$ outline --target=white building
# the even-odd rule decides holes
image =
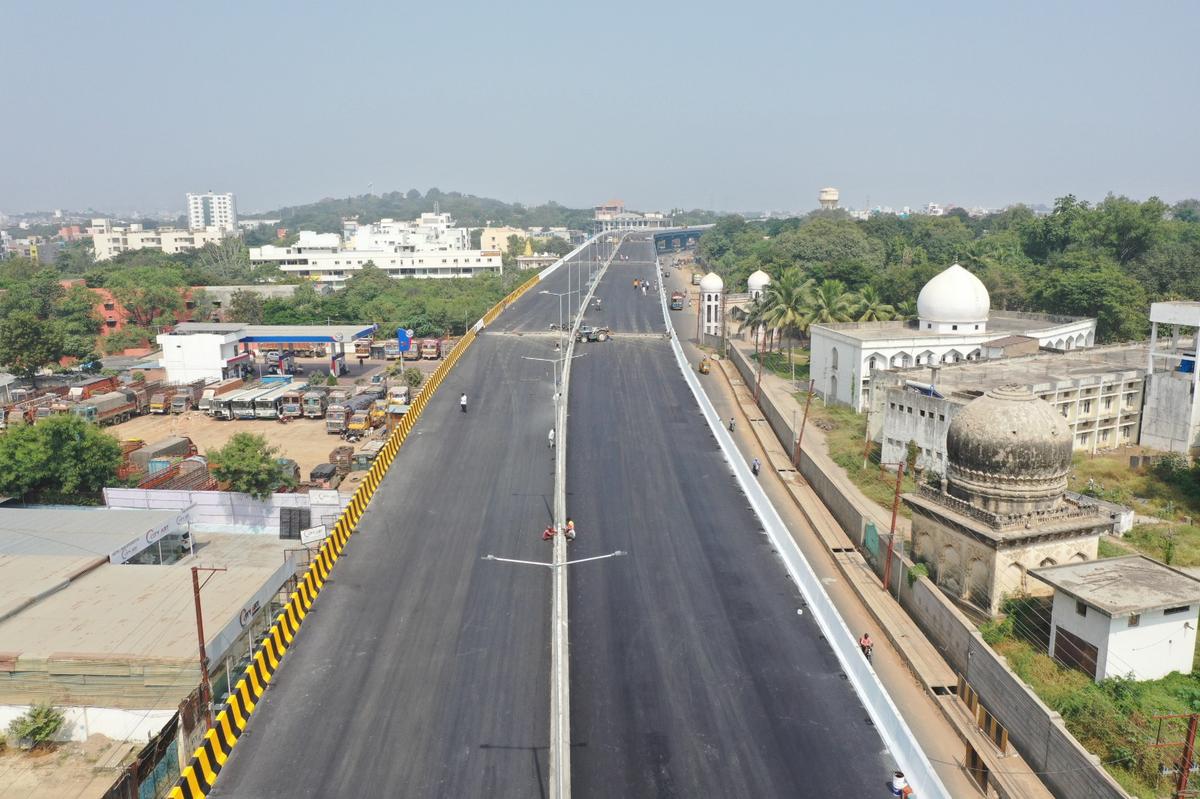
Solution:
[[[361,226],[356,220],[344,220],[343,235],[300,231],[297,243],[287,247],[268,245],[249,249],[250,262],[255,265],[274,264],[284,271],[338,288],[342,286],[352,273],[371,263],[395,278],[412,277],[428,278],[467,277],[488,272],[503,274],[502,256],[499,250],[470,250],[470,231],[466,228],[455,227],[449,214],[424,213],[417,220],[403,221],[385,219]]]
[[[168,254],[176,254],[199,248],[211,243],[218,243],[231,232],[214,227],[192,230],[183,230],[170,227],[147,229],[140,223],[134,223],[127,226],[114,226],[108,219],[93,219],[88,231],[92,238],[95,260],[100,261],[107,260],[123,252],[146,249],[158,250]]]
[[[872,372],[870,390],[870,437],[882,444],[881,457],[884,463],[895,463],[905,458],[909,442],[917,444],[917,467],[940,473],[945,472],[947,432],[951,421],[964,406],[988,390],[1013,385],[1024,387],[1054,407],[1070,427],[1074,451],[1094,453],[1139,443],[1139,433],[1144,424],[1145,344],[1125,344],[1059,353],[1046,352],[1025,356]]]
[[[161,360],[169,383],[182,384],[200,380],[214,382],[239,375],[243,370],[253,366],[252,347],[285,348],[301,345],[317,345],[329,354],[331,370],[336,366],[335,361],[344,359],[348,346],[352,352],[354,340],[370,337],[376,330],[376,325],[255,325],[236,323],[183,322],[176,325],[173,332],[158,335],[156,339],[162,350]]]
[[[663,229],[671,227],[671,219],[661,212],[653,212],[639,213],[626,211],[622,200],[611,200],[602,205],[594,207],[594,222],[596,233],[614,230],[639,229]]]
[[[810,373],[815,382],[815,390],[828,400],[862,409],[869,407],[869,384],[871,371],[981,359],[986,343],[1002,336],[1017,334],[1036,338],[1042,346],[1066,350],[1094,346],[1095,319],[1014,312],[991,311],[988,291],[979,279],[956,263],[930,280],[918,294],[918,322],[854,322],[813,325],[810,329],[811,343]]]
[[[235,196],[231,193],[190,193],[186,195],[187,205],[188,227],[193,230],[204,230],[210,228],[216,228],[223,231],[232,231],[238,228],[238,223]]]
[[[398,252],[462,251],[470,249],[470,229],[455,227],[450,213],[422,213],[418,219],[409,221],[399,221],[388,218],[362,226],[355,221],[348,221],[344,226],[343,237],[348,250],[394,250]]]
[[[1029,572],[1054,588],[1049,654],[1066,665],[1080,669],[1098,681],[1117,676],[1145,680],[1159,679],[1173,672],[1191,673],[1195,654],[1197,620],[1200,613],[1200,580],[1139,554],[1035,569]]]
[[[710,272],[701,279],[700,285],[702,321],[702,330],[707,335],[721,336],[724,300],[723,302],[724,287],[722,278],[714,272]]]
[[[1200,334],[1200,302],[1153,302],[1150,313],[1151,337],[1147,353],[1146,407],[1142,443],[1155,449],[1191,453],[1200,446],[1200,374],[1196,362],[1196,342]]]

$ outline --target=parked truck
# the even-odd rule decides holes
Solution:
[[[422,358],[420,346],[415,340],[410,342],[410,346],[408,350],[404,351],[401,355],[403,361],[418,361]]]
[[[346,432],[349,428],[349,423],[354,414],[368,411],[374,401],[373,397],[360,394],[335,404],[331,401],[326,413],[326,427],[327,433],[341,434]]]
[[[137,402],[124,392],[120,391],[111,391],[90,398],[73,406],[72,413],[90,422],[103,426],[123,422],[137,414]]]
[[[370,358],[372,354],[372,345],[374,343],[372,339],[359,339],[355,341],[355,357],[362,358]]]
[[[164,391],[159,391],[152,394],[150,398],[149,411],[154,414],[168,414],[170,407],[170,403],[168,398],[168,394]]]
[[[394,339],[390,339],[384,342],[384,358],[387,360],[395,360],[400,358],[401,354],[398,340]]]
[[[327,405],[327,397],[326,392],[314,389],[310,389],[303,394],[303,416],[306,418],[324,418]]]
[[[117,388],[117,379],[112,376],[101,376],[87,379],[71,387],[67,393],[68,398],[74,402],[79,402],[100,394],[112,391]]]
[[[204,381],[197,381],[187,385],[176,387],[171,399],[170,412],[174,414],[184,413],[191,410],[197,406],[203,394]]]
[[[435,338],[427,338],[421,341],[420,350],[420,355],[422,359],[429,360],[439,360],[442,356],[442,340]]]
[[[299,418],[303,416],[303,399],[305,395],[305,386],[292,386],[281,395],[279,402],[278,416],[281,420]]]

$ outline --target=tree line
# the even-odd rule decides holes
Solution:
[[[1094,205],[1070,195],[1058,199],[1049,215],[1038,215],[1023,205],[973,219],[959,208],[942,217],[881,215],[858,221],[839,211],[814,212],[806,217],[751,223],[737,216],[723,218],[701,237],[697,253],[705,264],[723,277],[727,286],[743,286],[748,276],[760,268],[777,280],[787,269],[796,269],[801,282],[850,295],[843,304],[826,295],[824,305],[854,305],[864,290],[880,304],[892,306],[900,317],[912,317],[918,292],[928,280],[955,261],[978,275],[989,290],[993,308],[1096,317],[1100,342],[1142,339],[1148,331],[1148,304],[1161,300],[1200,297],[1200,200],[1187,200],[1170,206],[1155,197],[1141,202],[1111,195]]]

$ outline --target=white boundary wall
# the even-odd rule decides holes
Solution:
[[[872,668],[858,649],[857,640],[846,625],[760,485],[738,453],[733,440],[690,366],[674,331],[661,281],[661,269],[656,260],[661,307],[677,363],[722,451],[723,456],[783,561],[789,574],[799,587],[810,610],[880,734],[919,799],[951,799],[912,733]],[[882,781],[890,775],[880,775]]]
[[[279,510],[283,508],[310,508],[312,526],[324,524],[332,527],[341,511],[349,504],[350,495],[338,493],[338,504],[325,504],[313,503],[309,494],[291,493],[275,493],[265,500],[257,500],[246,494],[216,491],[189,491],[123,488],[104,488],[105,505],[112,508],[123,508],[177,510],[190,509],[190,530],[199,533],[204,532],[279,535]]]
[[[146,741],[158,733],[177,711],[172,709],[136,710],[81,706],[57,706],[64,715],[64,725],[53,739],[60,742],[85,742],[90,735],[101,734],[116,741]],[[7,729],[12,720],[26,713],[32,706],[24,705],[0,705],[0,729]],[[17,742],[10,742],[11,747]]]

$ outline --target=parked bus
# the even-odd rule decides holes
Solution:
[[[275,419],[279,417],[283,396],[290,391],[295,391],[289,383],[282,383],[275,386],[269,391],[254,397],[254,417],[261,419]]]
[[[278,390],[280,383],[264,384],[259,383],[257,388],[241,393],[232,400],[232,418],[237,419],[252,419],[256,418],[255,402],[258,397],[270,392]]]
[[[261,384],[256,384],[250,387],[237,390],[213,397],[211,403],[209,411],[213,418],[221,420],[230,420],[235,418],[233,407],[233,403],[244,396],[262,392],[265,387]]]

